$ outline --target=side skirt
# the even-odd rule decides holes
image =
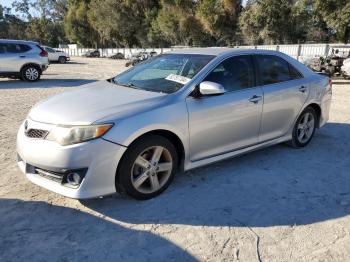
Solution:
[[[292,139],[292,135],[288,135],[275,139],[271,140],[258,144],[245,148],[233,151],[223,154],[192,162],[188,162],[185,166],[185,171],[199,167],[217,162],[230,158],[248,153],[259,149],[267,147],[284,142],[288,141]]]

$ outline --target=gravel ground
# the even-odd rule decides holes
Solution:
[[[117,195],[94,200],[82,201],[67,199],[32,184],[21,174],[16,165],[15,140],[17,129],[31,107],[40,100],[52,95],[98,79],[105,79],[124,69],[124,62],[111,60],[74,58],[72,63],[64,65],[54,64],[44,73],[42,81],[30,84],[14,80],[0,80],[0,261],[197,261],[349,261],[350,249],[350,82],[335,80],[334,91],[330,121],[323,129],[319,130],[311,144],[305,149],[295,150],[283,145],[279,145],[178,175],[173,184],[165,193],[155,199],[141,202]]]

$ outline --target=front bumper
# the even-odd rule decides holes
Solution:
[[[127,148],[101,139],[92,140],[87,142],[66,146],[62,146],[55,142],[42,139],[35,139],[27,137],[24,132],[24,125],[22,124],[19,130],[17,138],[18,166],[30,181],[49,190],[68,197],[78,199],[92,198],[115,193],[115,176],[118,163]],[[62,174],[68,170],[86,170],[83,180],[78,187],[74,188],[69,186],[61,181],[47,178],[36,172],[36,167],[43,170],[56,172]],[[47,124],[37,123],[39,128],[49,130],[53,127]]]

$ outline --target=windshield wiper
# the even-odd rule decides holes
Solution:
[[[121,83],[113,79],[112,81],[114,84],[126,87],[137,89],[142,89],[138,87],[137,86],[130,82],[131,83]]]
[[[125,86],[136,89],[141,89],[141,88],[130,82],[130,83],[125,84]]]

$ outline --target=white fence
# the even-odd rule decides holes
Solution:
[[[131,57],[133,54],[137,54],[138,52],[143,51],[149,52],[154,51],[158,53],[156,54],[159,54],[172,50],[172,48],[149,48],[145,49],[139,48],[99,48],[100,53],[102,57],[108,57],[114,54],[118,53],[122,53],[127,58]],[[85,53],[90,50],[96,50],[93,48],[58,48],[56,49],[61,50],[67,53],[71,56],[81,56]]]
[[[295,45],[269,45],[247,46],[237,46],[233,48],[236,48],[255,49],[274,50],[282,52],[287,54],[299,60],[301,58],[320,56],[325,56],[329,55],[332,49],[339,49],[340,52],[344,51],[348,52],[350,48],[350,45],[334,44],[303,44],[299,45],[297,44]],[[177,49],[180,47],[173,47],[171,48],[149,48],[145,49],[137,48],[104,48],[98,49],[102,57],[108,57],[116,53],[123,53],[126,58],[128,58],[137,53],[143,51],[149,52],[154,51],[159,54],[164,53],[168,51]],[[86,52],[94,48],[60,48],[58,49],[64,51],[71,56],[80,56]]]

